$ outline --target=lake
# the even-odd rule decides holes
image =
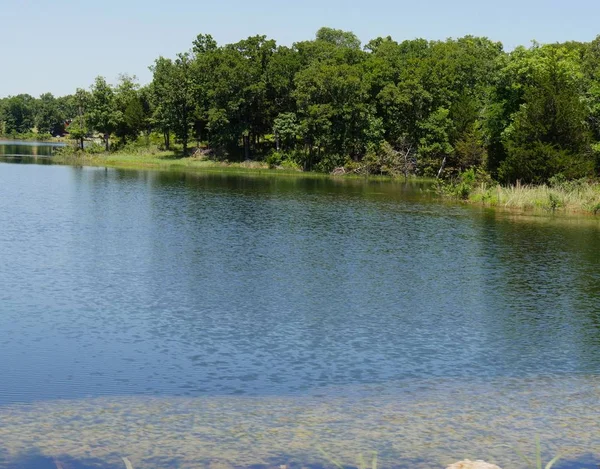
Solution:
[[[425,184],[317,178],[140,171],[35,164],[35,158],[8,158],[0,163],[0,467],[46,468],[125,467],[121,457],[128,457],[135,468],[207,467],[332,467],[331,458],[348,467],[357,466],[360,453],[369,465],[376,450],[380,468],[439,467],[463,458],[492,460],[504,467],[523,467],[515,448],[531,455],[539,435],[546,460],[565,449],[562,467],[592,468],[600,459],[600,220],[592,217],[525,215],[438,202]],[[14,153],[29,154],[23,146]]]

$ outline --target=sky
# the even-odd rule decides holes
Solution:
[[[73,93],[77,87],[89,88],[96,76],[101,75],[113,84],[121,73],[137,76],[142,84],[152,79],[148,68],[158,56],[172,57],[190,48],[193,40],[199,33],[210,34],[221,44],[231,43],[256,34],[266,35],[284,45],[311,38],[322,25],[352,31],[365,43],[373,38],[390,35],[396,40],[420,38],[436,40],[473,34],[502,42],[508,51],[518,45],[529,45],[533,39],[543,43],[559,42],[567,40],[590,41],[600,34],[600,1],[596,0],[409,0],[211,0],[0,0],[0,96],[28,93],[35,96],[48,91],[58,96]]]

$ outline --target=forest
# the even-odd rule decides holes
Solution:
[[[213,158],[231,161],[264,160],[273,165],[295,165],[304,170],[331,172],[342,167],[344,171],[450,178],[470,169],[480,171],[503,183],[544,183],[554,177],[573,179],[597,177],[600,170],[600,35],[594,41],[523,45],[507,53],[501,43],[475,36],[437,41],[418,39],[397,42],[390,37],[379,37],[363,45],[354,33],[325,27],[318,31],[314,39],[283,46],[264,36],[254,36],[232,44],[219,45],[210,35],[199,34],[189,49],[173,58],[158,57],[151,66],[153,81],[142,86],[135,77],[122,74],[113,86],[101,75],[90,85],[58,98],[47,92],[38,98],[25,94],[0,98],[0,135],[17,137],[35,131],[37,135],[68,136],[82,146],[90,136],[102,137],[105,152],[156,142],[164,150],[177,150],[183,157],[199,150]]]

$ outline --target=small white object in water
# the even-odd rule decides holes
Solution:
[[[457,462],[447,467],[447,469],[501,469],[497,465],[491,464],[481,460],[473,461],[467,459],[467,460]]]

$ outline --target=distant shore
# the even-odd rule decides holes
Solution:
[[[50,134],[41,134],[39,133],[31,132],[29,133],[12,134],[4,135],[0,135],[0,141],[12,141],[35,142],[47,142],[66,143],[68,140],[64,137],[55,137]]]
[[[487,207],[507,209],[528,212],[562,213],[600,215],[600,182],[565,181],[554,186],[544,185],[521,185],[503,186],[495,184],[481,184],[470,189],[467,194],[461,195],[444,193],[441,198],[458,199],[465,203]],[[93,154],[80,152],[59,154],[52,157],[53,162],[58,164],[96,166],[118,168],[172,170],[199,172],[216,172],[313,177],[358,178],[366,177],[352,174],[333,175],[290,168],[271,167],[264,161],[227,162],[195,157],[180,157],[175,151],[157,151],[155,152],[122,152]],[[401,180],[402,178],[375,175],[368,178],[390,180]]]
[[[265,161],[246,161],[240,162],[218,161],[210,159],[193,157],[182,157],[173,151],[145,152],[132,153],[124,152],[90,154],[78,152],[73,154],[57,154],[52,157],[52,161],[58,164],[96,166],[116,168],[174,170],[209,172],[227,172],[277,174],[323,177],[328,175],[312,172],[305,172],[297,169],[281,168],[271,168]]]

